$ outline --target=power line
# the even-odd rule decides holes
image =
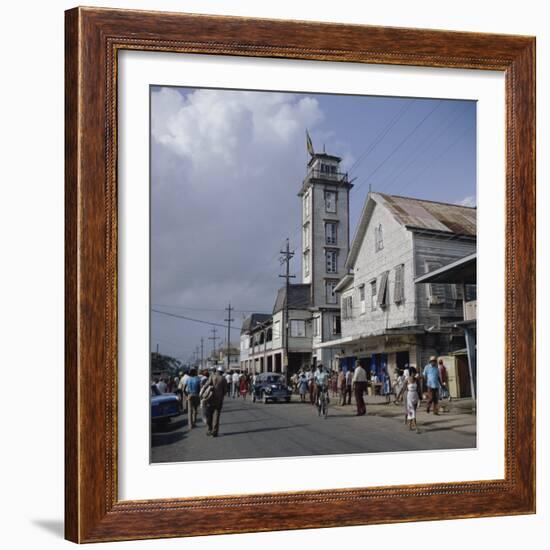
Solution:
[[[355,186],[354,190],[355,192],[376,173],[404,144],[423,124],[442,104],[442,100],[439,100],[435,107],[430,110],[414,127],[400,142],[384,159],[362,182]]]
[[[422,152],[428,151],[428,147],[424,147],[428,142],[433,143],[451,127],[457,120],[461,116],[462,112],[459,105],[455,112],[455,116],[451,115],[443,126],[439,132],[430,134],[422,141],[421,141],[417,147],[412,150],[409,161],[402,164],[389,183],[384,184],[382,188],[388,188],[404,173],[415,163],[419,160],[418,152],[422,150]]]
[[[404,115],[416,100],[411,98],[408,103],[404,104],[398,113],[394,117],[375,138],[367,148],[358,158],[350,168],[348,173],[350,173],[362,163],[397,123]]]
[[[419,172],[415,176],[400,187],[395,191],[403,192],[410,184],[414,182],[423,174],[434,164],[439,160],[460,141],[464,138],[463,137],[472,129],[468,127],[452,142],[438,155],[430,162]]]
[[[176,318],[185,320],[204,324],[216,327],[216,326],[220,327],[225,328],[225,325],[218,323],[189,317],[168,312],[154,309],[151,309],[151,311],[160,314]],[[232,327],[232,330],[241,330],[237,327]]]

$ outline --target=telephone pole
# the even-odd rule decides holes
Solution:
[[[201,337],[201,343],[200,348],[201,352],[200,367],[201,370],[204,369],[204,339],[205,338]]]
[[[213,341],[213,354],[215,360],[216,344],[217,339],[218,341],[217,333],[218,331],[215,326],[211,330],[213,336],[209,337],[210,338],[208,339]]]
[[[286,241],[286,245],[285,249],[280,251],[281,255],[280,260],[281,265],[286,264],[285,274],[279,275],[279,277],[284,278],[286,282],[286,288],[284,310],[284,326],[285,330],[284,347],[284,360],[282,366],[284,370],[285,377],[287,376],[289,357],[289,347],[288,343],[289,339],[289,299],[290,279],[295,277],[295,275],[290,275],[290,261],[296,252],[290,251],[289,240],[287,237]]]
[[[231,313],[233,309],[230,302],[228,306],[229,307],[225,308],[228,313],[228,317],[224,320],[227,322],[227,347],[226,351],[227,361],[227,368],[229,371],[230,361],[230,357],[231,337],[230,333],[231,327],[231,323],[235,320],[231,317]]]

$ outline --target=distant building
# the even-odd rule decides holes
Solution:
[[[452,324],[463,320],[463,285],[434,283],[415,286],[415,278],[421,274],[429,272],[476,252],[476,209],[468,207],[370,192],[365,203],[346,263],[347,274],[339,281],[336,290],[340,297],[341,315],[341,335],[339,339],[324,343],[319,346],[334,350],[340,363],[351,367],[357,358],[367,358],[372,371],[379,373],[386,368],[390,374],[408,364],[421,368],[431,355],[440,355],[465,347],[464,333]],[[467,287],[467,292],[475,292],[475,287]]]

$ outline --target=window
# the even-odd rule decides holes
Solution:
[[[325,243],[328,245],[337,245],[337,224],[332,222],[325,223]]]
[[[365,314],[366,310],[365,293],[365,286],[363,283],[359,288],[360,304],[360,308],[361,314]]]
[[[304,275],[307,276],[309,275],[310,267],[310,256],[308,251],[306,251],[303,256]]]
[[[307,250],[309,248],[310,244],[310,225],[311,224],[307,223],[303,226],[303,250]]]
[[[400,303],[404,302],[404,264],[401,264],[395,267],[394,297],[394,303]]]
[[[336,335],[341,333],[341,319],[339,315],[334,315],[333,318],[333,325],[332,329],[333,335]]]
[[[309,217],[309,192],[307,193],[305,193],[303,199],[303,215],[304,219],[308,217]]]
[[[304,337],[306,336],[305,329],[305,320],[290,320],[290,336],[293,337]]]
[[[377,300],[376,301],[377,290],[376,279],[375,279],[370,283],[371,287],[371,309],[372,311],[376,310],[376,306]]]
[[[281,335],[280,328],[280,321],[275,321],[273,327],[273,333],[272,335],[273,339],[280,339]]]
[[[445,303],[446,299],[446,285],[438,283],[429,283],[427,286],[427,297],[429,305],[440,305]],[[425,272],[428,273],[437,269],[443,265],[439,262],[435,261],[425,261]]]
[[[382,308],[386,308],[389,302],[388,280],[389,270],[382,273],[380,280],[380,286],[378,290],[377,301],[378,305]]]
[[[319,328],[320,322],[320,317],[316,317],[314,318],[313,319],[313,330],[314,336],[319,336],[320,332]]]
[[[377,252],[383,249],[383,235],[382,226],[380,223],[375,229],[375,252]]]
[[[345,319],[349,319],[353,318],[353,297],[350,295],[342,298],[342,308],[341,306],[342,314],[342,318]]]
[[[337,302],[337,297],[334,290],[337,284],[337,281],[336,281],[330,280],[332,281],[326,281],[325,284],[326,303],[329,304],[336,304]]]
[[[327,250],[325,251],[326,261],[326,272],[329,273],[337,273],[337,251],[333,250]]]
[[[325,211],[331,213],[336,213],[336,202],[337,196],[336,192],[332,191],[325,191],[324,195],[325,203]]]

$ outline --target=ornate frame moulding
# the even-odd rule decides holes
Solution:
[[[534,37],[166,13],[76,7],[66,12],[66,171],[66,393],[65,397],[66,469],[66,538],[76,542],[90,542],[353,525],[533,513],[535,509],[535,41]],[[506,344],[505,478],[495,480],[265,494],[134,501],[119,501],[117,481],[117,171],[117,55],[120,50],[133,50],[262,57],[504,71],[506,91]],[[259,511],[263,520],[259,526],[255,518]]]

